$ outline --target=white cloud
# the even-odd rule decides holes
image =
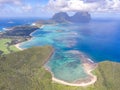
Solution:
[[[21,8],[24,12],[28,12],[33,10],[33,7],[32,6],[28,4],[29,5],[22,5]]]
[[[76,0],[72,1],[74,0],[71,0],[67,1],[67,6],[61,9],[61,10],[65,11],[63,10],[68,10],[75,11],[82,10],[86,11],[91,10],[98,7],[98,4],[96,2],[92,3],[85,3],[84,1],[78,0]]]
[[[34,4],[30,2],[27,2],[30,0],[27,0],[25,3],[25,0],[0,0],[0,10],[1,14],[0,16],[11,16],[9,15],[14,16],[14,15],[19,16],[26,16],[24,15],[28,16],[32,16],[36,15],[41,16],[53,15],[55,12],[62,11],[80,11],[85,10],[83,11],[98,12],[120,12],[120,0],[49,0],[48,4],[44,7],[44,3],[43,5],[40,1],[40,3],[34,3]]]
[[[85,11],[96,12],[108,12],[106,11],[110,12],[115,11],[120,11],[120,0],[49,0],[49,4],[48,2],[47,7],[50,11],[50,9],[56,11],[81,11],[81,10]]]
[[[0,5],[4,6],[4,5],[8,4],[21,5],[22,4],[21,1],[23,0],[0,0]]]

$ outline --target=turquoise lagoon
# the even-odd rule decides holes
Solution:
[[[25,42],[20,45],[21,48],[28,48],[36,46],[51,45],[55,48],[55,52],[51,59],[47,64],[47,65],[50,69],[55,77],[61,80],[71,83],[79,79],[82,79],[87,77],[88,76],[85,72],[81,63],[82,63],[78,53],[79,52],[93,60],[95,62],[100,62],[105,60],[109,60],[113,61],[120,62],[120,41],[119,43],[120,37],[120,21],[118,20],[108,19],[110,20],[104,19],[100,20],[98,19],[94,19],[96,20],[92,20],[90,23],[84,24],[67,24],[47,25],[43,27],[44,28],[39,29],[32,33],[33,38],[29,41]]]

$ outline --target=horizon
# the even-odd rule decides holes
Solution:
[[[107,18],[111,19],[109,18],[113,19],[111,18],[118,19],[120,18],[120,13],[114,13],[108,12],[110,13],[102,12],[98,12],[96,13],[89,13],[91,16],[91,18],[95,19],[93,18],[98,18],[102,19],[103,17],[103,19],[107,17]],[[28,18],[35,19],[44,20],[52,18],[52,17],[55,13],[52,14],[52,15],[45,17],[47,16],[43,17],[45,16],[41,17],[42,16],[38,17],[40,16],[20,16],[16,17],[18,16],[14,16],[8,17],[10,16],[4,17],[5,16],[1,17],[0,16],[1,21],[3,19],[30,19]],[[65,12],[70,16],[71,16],[75,14],[77,12]],[[58,13],[58,12],[57,11],[57,13]]]

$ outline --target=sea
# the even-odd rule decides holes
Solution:
[[[34,18],[24,18],[20,17],[22,18],[11,17],[9,18],[0,18],[0,32],[2,32],[6,30],[6,28],[7,28],[20,25],[28,25],[32,23],[33,22],[40,20],[42,18],[36,18],[38,17]]]
[[[65,24],[65,23],[53,25],[46,25],[43,27],[37,30],[31,34],[33,38],[29,41],[24,42],[19,46],[24,49],[33,47],[38,46],[50,45],[54,47],[55,51],[53,55],[46,65],[51,71],[53,74],[55,78],[62,80],[66,82],[72,83],[79,79],[79,80],[87,77],[88,75],[86,74],[82,65],[81,58],[79,58],[79,56],[78,52],[79,52],[86,56],[91,60],[96,63],[102,62],[103,61],[107,61],[120,62],[120,19],[115,19],[111,17],[112,18],[93,18],[89,23],[71,24]],[[17,21],[18,25],[22,23],[22,24],[26,24],[26,22],[24,22],[21,20],[20,19],[20,23],[19,20]],[[9,26],[8,23],[3,24],[2,22],[0,22],[0,24],[2,23],[3,25],[2,27],[6,28],[6,26]],[[30,23],[35,21],[28,20]]]

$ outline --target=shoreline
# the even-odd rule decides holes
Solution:
[[[54,77],[54,75],[51,70],[50,70],[48,66],[45,65],[45,69],[51,73],[52,77],[52,81],[55,83],[64,84],[62,85],[76,86],[83,86],[83,87],[94,84],[97,80],[97,76],[95,76],[95,75],[91,73],[95,68],[97,66],[94,67],[95,64],[94,63],[92,60],[84,56],[81,52],[79,53],[75,51],[72,51],[76,54],[80,54],[80,56],[83,60],[81,61],[84,63],[82,63],[84,70],[86,73],[87,75],[88,73],[88,78],[84,80],[91,80],[86,82],[79,80],[74,81],[76,82],[70,83],[66,82],[63,80],[58,79]],[[49,61],[50,57],[53,55],[54,51],[54,48],[51,53],[48,57],[45,64]],[[15,45],[19,50],[25,50],[22,48],[20,48],[20,44],[24,42],[22,42]],[[32,38],[32,34],[37,31],[36,29],[35,31],[30,34],[31,38],[28,40],[26,41],[30,41],[34,38],[33,36]],[[46,25],[43,25],[39,28],[42,28]]]
[[[86,82],[88,83],[81,81],[78,83],[69,83],[65,81],[55,78],[54,75],[51,70],[47,69],[49,68],[45,66],[45,69],[51,73],[52,75],[52,79],[53,83],[56,83],[70,86],[79,86],[84,87],[94,84],[97,80],[97,76],[95,76],[95,75],[91,73],[95,68],[90,70],[90,68],[88,71],[88,67],[87,69],[86,64],[83,65],[86,67],[84,67],[86,71],[87,74],[92,77],[91,80],[92,81]]]
[[[35,31],[34,31],[30,34],[31,38],[28,40],[14,45],[14,46],[20,50],[25,50],[22,48],[20,48],[20,44],[24,43],[25,42],[30,41],[34,38],[33,36],[32,38],[32,34],[37,31],[36,29]],[[42,25],[39,29],[43,28],[45,25]]]
[[[38,30],[44,28],[45,25],[41,25],[41,27],[38,27],[40,28],[36,30],[31,33],[30,34],[31,38],[32,36],[32,34],[36,32]]]
[[[20,44],[24,43],[25,42],[31,41],[33,38],[32,36],[29,40],[19,43],[15,44],[14,46],[18,48],[20,50],[25,50],[22,48],[20,48]]]
[[[97,66],[97,64],[92,61],[92,60],[87,57],[85,57],[82,55],[81,54],[81,51],[80,54],[81,56],[80,57],[84,60],[81,61],[84,63],[82,63],[84,70],[88,76],[88,77],[82,80],[77,80],[71,83],[67,82],[63,80],[61,80],[55,77],[52,71],[51,71],[49,66],[45,65],[45,69],[51,73],[52,77],[53,84],[54,83],[56,83],[70,86],[79,86],[84,87],[94,84],[97,80],[97,76],[92,73],[92,72]]]
[[[52,46],[51,50],[52,49],[50,54],[48,55],[47,59],[46,59],[44,64],[43,66],[46,70],[47,68],[45,65],[50,59],[52,56],[54,52],[54,48]],[[49,71],[49,70],[48,69],[48,71]]]
[[[13,45],[20,50],[25,50],[21,48],[20,49],[20,44],[22,43],[17,43],[19,44]]]

